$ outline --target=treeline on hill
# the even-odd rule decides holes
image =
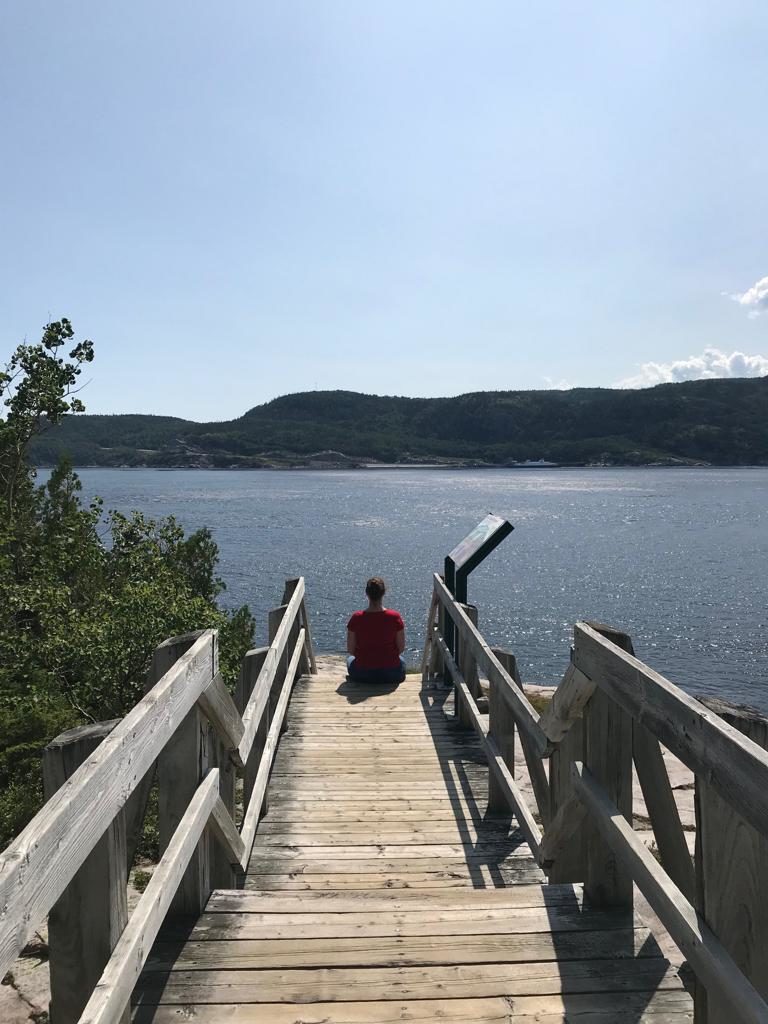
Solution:
[[[768,378],[708,380],[663,385],[641,390],[579,389],[568,391],[498,391],[434,399],[383,397],[340,391],[297,393],[255,407],[238,419],[215,423],[197,423],[169,417],[137,415],[68,417],[33,442],[32,456],[39,465],[50,465],[64,452],[78,465],[217,466],[250,466],[301,463],[318,450],[335,450],[359,461],[449,460],[480,461],[498,465],[539,458],[565,464],[699,462],[719,464],[768,464]]]
[[[167,637],[209,627],[219,628],[222,675],[233,684],[243,653],[252,645],[254,623],[247,606],[225,613],[216,601],[224,586],[215,574],[219,551],[206,528],[186,536],[174,519],[154,521],[138,513],[105,512],[100,501],[82,502],[78,477],[66,461],[59,462],[44,486],[39,486],[28,460],[29,446],[44,423],[56,424],[66,415],[83,411],[75,395],[82,366],[93,359],[93,345],[87,341],[75,344],[68,320],[47,324],[40,344],[19,346],[0,376],[0,644],[0,850],[20,831],[42,803],[41,750],[60,731],[81,724],[121,717],[143,696],[145,675],[154,648]],[[150,814],[141,852],[151,854],[156,839]]]

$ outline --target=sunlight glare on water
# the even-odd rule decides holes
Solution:
[[[639,657],[691,692],[713,694],[768,709],[764,680],[768,659],[766,567],[768,563],[768,469],[643,469],[287,472],[273,471],[235,472],[81,469],[84,493],[103,496],[106,508],[137,509],[154,516],[175,515],[188,530],[209,525],[219,546],[226,604],[251,604],[263,642],[267,610],[279,602],[285,577],[305,575],[315,646],[324,651],[342,651],[349,612],[363,604],[362,589],[367,576],[382,574],[389,583],[388,603],[402,612],[407,622],[409,661],[419,663],[432,571],[441,569],[445,554],[489,511],[509,518],[516,530],[469,579],[469,600],[479,606],[480,625],[489,642],[515,651],[525,681],[556,683],[564,671],[575,620],[600,620],[630,632]]]

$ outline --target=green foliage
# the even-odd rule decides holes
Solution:
[[[81,465],[230,466],[292,465],[321,450],[337,450],[359,460],[478,460],[501,465],[511,461],[542,458],[568,464],[595,462],[628,464],[701,460],[718,464],[768,463],[768,378],[686,381],[642,390],[576,389],[569,391],[483,392],[448,398],[424,399],[374,396],[341,391],[301,393],[281,397],[228,422],[198,424],[164,417],[132,416],[69,417],[48,433],[34,450],[39,464],[48,464],[65,450]]]
[[[71,395],[82,365],[94,356],[90,341],[73,345],[66,360],[59,349],[74,336],[68,320],[46,326],[40,346],[20,345],[0,378],[6,413],[0,424],[0,491],[6,512],[0,524],[0,847],[16,834],[38,807],[41,799],[40,750],[58,732],[83,722],[122,717],[143,694],[145,677],[154,648],[167,637],[209,627],[219,629],[221,666],[224,679],[233,685],[243,653],[252,645],[254,623],[247,606],[226,614],[215,602],[225,586],[217,576],[218,550],[209,530],[204,528],[187,536],[175,519],[153,520],[138,513],[105,512],[99,500],[83,504],[79,479],[66,459],[59,462],[45,485],[39,487],[25,457],[34,433],[83,408]]]

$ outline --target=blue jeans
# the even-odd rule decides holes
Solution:
[[[376,669],[356,668],[354,656],[347,656],[347,666],[349,678],[355,682],[379,685],[390,685],[403,682],[405,678],[405,660],[401,655],[399,659],[400,664],[396,667]]]

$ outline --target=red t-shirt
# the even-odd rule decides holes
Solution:
[[[399,666],[399,655],[395,639],[398,632],[404,629],[404,622],[397,610],[385,609],[379,612],[357,611],[351,616],[347,628],[356,635],[355,662],[360,669],[393,668]]]

